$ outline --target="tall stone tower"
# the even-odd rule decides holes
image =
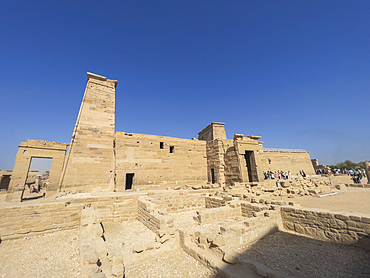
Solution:
[[[115,91],[118,81],[110,80],[105,77],[90,73],[87,73],[87,83],[83,99],[74,130],[70,146],[65,162],[60,181],[60,190],[73,189],[84,191],[93,191],[99,189],[112,191],[114,186],[114,153],[115,113]]]

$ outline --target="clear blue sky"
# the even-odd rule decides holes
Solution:
[[[229,139],[236,133],[261,135],[265,147],[304,148],[322,163],[329,164],[349,159],[356,162],[370,159],[370,1],[341,0],[296,1],[180,1],[172,0],[134,1],[0,1],[0,80],[1,104],[0,169],[12,169],[20,140],[39,139],[69,143],[71,137],[86,83],[86,72],[90,71],[119,81],[116,93],[116,131],[164,135],[185,138],[197,137],[197,133],[212,121],[224,122]]]

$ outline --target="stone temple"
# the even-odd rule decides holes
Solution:
[[[118,82],[89,72],[85,91],[70,144],[38,140],[23,141],[19,144],[13,171],[0,171],[0,277],[81,277],[85,278],[146,277],[198,277],[203,278],[234,277],[370,277],[370,183],[354,183],[348,175],[315,175],[314,167],[321,166],[305,150],[264,148],[260,136],[235,134],[232,139],[227,139],[224,123],[212,122],[198,133],[198,138],[186,139],[115,131],[115,91]],[[52,158],[50,173],[44,173],[43,178],[47,183],[35,193],[29,191],[29,185],[36,184],[38,172],[29,171],[32,158]],[[265,173],[271,171],[291,172],[289,177],[266,178]],[[370,174],[370,162],[363,162],[368,178]]]
[[[245,136],[241,134],[235,134],[232,139],[227,139],[223,123],[211,123],[198,133],[198,139],[183,139],[170,137],[130,133],[115,131],[115,90],[118,82],[98,75],[88,73],[86,88],[74,130],[68,153],[66,154],[68,145],[54,142],[30,140],[21,142],[18,152],[8,191],[13,194],[12,198],[20,198],[20,193],[23,189],[30,163],[32,157],[40,157],[53,158],[52,163],[48,188],[49,192],[74,190],[90,192],[99,190],[104,191],[121,191],[137,189],[163,188],[163,186],[179,186],[201,184],[231,185],[235,182],[250,183],[257,183],[264,180],[263,171],[290,171],[295,175],[302,169],[308,174],[315,174],[309,154],[304,150],[264,149],[259,136]]]

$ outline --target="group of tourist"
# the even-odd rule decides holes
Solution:
[[[361,170],[355,170],[353,174],[351,175],[354,182],[354,183],[358,183],[362,184],[362,181],[363,175]]]
[[[292,179],[292,175],[291,171],[286,172],[280,171],[279,170],[274,172],[272,171],[266,171],[268,172],[263,171],[264,177],[265,180],[270,179],[282,179],[286,180],[288,179]],[[304,170],[300,170],[300,174],[302,177],[306,177],[306,172],[305,174]]]
[[[280,171],[274,171],[276,172],[270,171],[266,171],[268,172],[263,171],[264,177],[266,179],[282,179],[286,180],[287,179],[291,179],[292,177],[291,171],[286,172]]]
[[[343,169],[317,169],[315,173],[319,175],[324,174],[330,175],[333,174],[345,174],[352,177],[359,176],[360,173],[361,177],[366,177],[366,175],[365,170],[363,169],[354,170],[350,169],[351,170]]]

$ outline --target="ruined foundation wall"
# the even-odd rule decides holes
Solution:
[[[0,209],[1,220],[0,223],[0,236],[1,240],[5,240],[27,236],[42,234],[46,232],[52,232],[63,229],[69,229],[78,228],[80,224],[80,216],[82,210],[86,205],[96,210],[104,220],[119,222],[137,219],[138,213],[138,199],[140,195],[130,195],[129,196],[99,197],[61,199],[54,203],[50,203],[35,205],[29,205],[4,208]]]
[[[153,203],[155,209],[159,209],[163,214],[168,214],[174,212],[183,212],[206,207],[205,206],[205,201],[206,193],[199,193],[177,192],[172,192],[170,193],[162,193],[148,194],[149,201]]]
[[[172,186],[188,184],[197,184],[205,182],[207,178],[206,142],[192,139],[182,139],[170,137],[140,134],[117,132],[115,143],[116,171],[116,191],[124,191],[126,183],[126,174],[130,173],[134,174],[133,183],[133,188],[149,188],[158,185],[165,185]]]
[[[261,158],[262,166],[263,171],[291,171],[293,175],[298,175],[300,170],[304,170],[307,175],[315,174],[313,166],[308,152],[294,152],[264,151],[258,153]]]
[[[339,243],[350,244],[356,244],[356,245],[370,250],[370,218],[362,216],[345,213],[336,213],[315,209],[310,209],[310,210],[286,207],[281,207],[281,215],[283,222],[283,226],[285,230],[309,237],[314,239]]]
[[[66,165],[61,178],[61,190],[67,189],[76,189],[88,191],[93,191],[97,189],[108,190],[113,190],[114,180],[113,146],[115,127],[115,90],[117,82],[98,75],[88,73],[88,78],[85,92],[73,134],[69,152],[66,159]]]
[[[1,240],[4,240],[22,237],[32,235],[42,234],[46,232],[52,232],[63,229],[71,229],[79,227],[80,219],[80,215],[82,207],[81,205],[67,205],[63,202],[58,204],[48,204],[12,207],[0,209],[1,220],[0,223],[0,234]]]
[[[63,201],[73,204],[82,204],[90,206],[97,212],[101,215],[102,219],[117,222],[132,220],[137,219],[138,211],[137,207],[139,195],[133,195],[129,194],[128,196],[102,197],[76,198],[70,199]]]

